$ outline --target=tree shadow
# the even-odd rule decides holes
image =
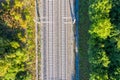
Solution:
[[[25,30],[19,27],[15,28],[11,28],[8,26],[7,25],[4,21],[0,21],[0,37],[1,37],[8,40],[13,41],[17,41],[21,43],[22,43],[19,39],[17,34],[20,33],[22,33],[22,36],[26,35],[25,34]]]
[[[12,41],[16,42],[20,45],[19,49],[20,49],[24,47],[25,47],[25,43],[22,42],[19,38],[18,33],[20,33],[23,38],[25,35],[25,30],[19,27],[16,28],[12,28],[8,26],[6,22],[0,19],[0,42],[1,40],[0,44],[1,42],[0,49],[0,57],[2,54],[2,56],[6,53],[12,53],[16,51],[16,49],[11,46],[10,42],[12,42]]]
[[[112,10],[111,8],[109,15],[110,13],[110,19],[112,20],[110,20],[112,24],[116,26],[116,28],[120,30],[120,0],[112,0]]]
[[[10,42],[15,41],[13,42],[17,42],[20,46],[19,48],[21,48],[25,47],[25,43],[22,42],[19,37],[18,34],[19,32],[21,35],[21,37],[25,37],[25,29],[21,28],[22,27],[18,24],[16,24],[16,22],[14,19],[11,18],[13,17],[7,16],[11,14],[8,14],[6,16],[6,12],[8,12],[8,13],[10,12],[5,9],[6,8],[1,7],[2,5],[2,3],[7,4],[4,0],[4,2],[0,2],[0,42],[1,40],[0,45],[1,43],[0,48],[0,54],[11,53],[12,51],[12,53],[16,51],[17,50],[13,48],[10,44]],[[14,27],[10,27],[6,21],[7,21],[7,18],[9,22],[13,24],[15,23],[15,24],[16,25],[11,25]],[[6,19],[2,19],[3,15],[5,18]],[[15,5],[13,3],[10,5]]]
[[[4,9],[3,8],[2,4],[7,5],[8,5],[6,0],[0,0],[0,9]],[[15,0],[10,0],[9,2],[10,4],[9,5],[11,9],[14,5],[15,3]]]
[[[118,39],[120,36],[119,31],[117,34],[116,33],[111,33],[111,34],[115,36],[110,37],[111,38],[108,37],[105,42],[105,50],[109,58],[111,63],[109,65],[108,74],[109,72],[108,76],[110,80],[111,79],[110,75],[111,76],[116,79],[120,79],[120,74],[119,73],[117,74],[114,73],[118,71],[115,71],[116,69],[120,67],[120,59],[119,61],[120,55],[120,50],[118,50],[117,46],[117,42],[119,42],[115,39]],[[112,24],[114,29],[112,30],[115,31],[120,30],[120,0],[112,0],[112,7],[109,14],[110,15],[109,18],[110,16],[110,21]],[[114,34],[116,34],[116,35],[114,35]]]
[[[28,71],[19,71],[16,75],[16,76],[15,80],[25,80],[25,79],[30,77],[30,75]]]

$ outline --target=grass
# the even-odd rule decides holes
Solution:
[[[89,80],[89,69],[88,54],[88,44],[87,44],[89,37],[89,33],[88,32],[90,24],[89,17],[88,13],[89,1],[85,0],[80,0],[79,3],[79,52],[80,56],[79,54],[80,58],[80,79],[83,80]]]
[[[33,20],[35,16],[35,1],[33,0],[27,0],[28,3],[26,4],[28,4],[27,7],[30,14],[29,17],[30,15],[29,21],[28,19],[27,26],[28,26],[27,29],[27,45],[26,49],[27,47],[27,52],[29,55],[29,61],[32,63],[28,65],[28,69],[31,71],[32,79],[33,80],[35,80],[36,76],[35,73],[36,75],[35,67],[36,69],[35,64],[36,64],[35,61],[36,63],[35,50],[35,22],[34,24]]]

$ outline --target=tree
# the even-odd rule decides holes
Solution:
[[[91,27],[89,31],[91,37],[89,41],[89,52],[88,50],[89,56],[89,60],[91,67],[91,69],[90,80],[119,80],[120,78],[120,53],[119,44],[120,32],[118,27],[120,23],[119,21],[119,17],[117,17],[119,13],[119,7],[118,7],[120,4],[118,6],[119,1],[111,0],[100,0],[94,1],[96,0],[90,0],[90,4],[89,11],[90,18],[92,25],[91,23]],[[116,9],[115,6],[115,5],[117,5]]]

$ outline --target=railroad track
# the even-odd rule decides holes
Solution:
[[[70,13],[70,9],[69,0],[39,0],[41,1],[40,12],[40,21],[41,27],[40,25],[41,40],[40,38],[41,44],[41,66],[36,68],[40,68],[41,70],[41,71],[36,73],[36,75],[40,73],[42,75],[38,75],[38,79],[37,77],[36,80],[72,80],[72,76],[74,73],[74,60],[73,41],[74,43],[72,36],[73,38],[73,32],[72,27],[73,29],[72,19]]]

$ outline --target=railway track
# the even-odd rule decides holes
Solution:
[[[36,72],[37,77],[39,77],[35,79],[38,80],[72,80],[72,78],[74,75],[74,59],[73,42],[74,44],[73,35],[73,27],[71,15],[70,11],[70,7],[69,0],[39,0],[41,5],[39,6],[40,8],[40,32],[41,40],[40,38],[41,44],[41,54],[41,66],[36,68],[40,68],[40,72],[38,70],[37,73]],[[37,75],[40,73],[41,75]]]

